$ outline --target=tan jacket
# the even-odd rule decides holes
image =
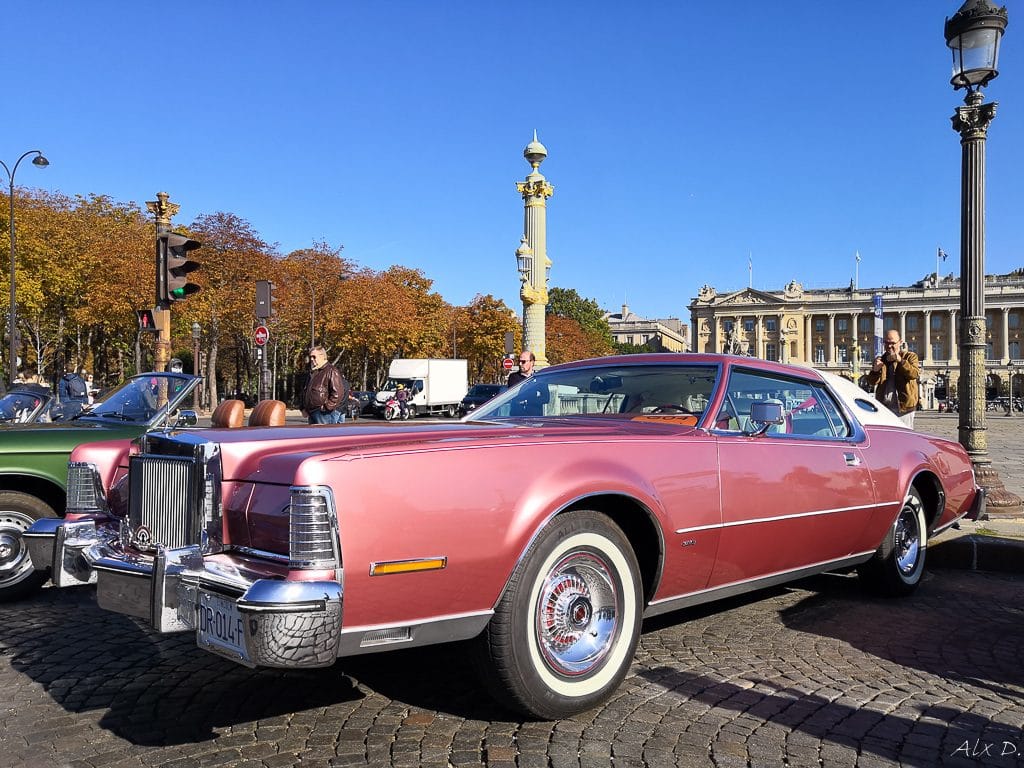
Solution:
[[[901,353],[900,358],[895,368],[896,389],[899,405],[899,415],[916,410],[919,399],[919,388],[920,364],[918,356],[909,350]],[[883,403],[886,384],[887,367],[884,363],[880,371],[869,371],[866,377],[868,383],[875,386],[875,397]]]

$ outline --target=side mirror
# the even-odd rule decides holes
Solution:
[[[751,427],[751,434],[758,435],[763,434],[770,426],[784,424],[785,420],[782,402],[769,400],[769,401],[752,402],[749,419]]]
[[[182,410],[178,412],[177,419],[175,423],[175,428],[188,427],[195,427],[198,423],[198,416],[195,410]]]

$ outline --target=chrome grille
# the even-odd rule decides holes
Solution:
[[[201,513],[198,502],[198,487],[199,465],[194,459],[185,457],[141,455],[132,457],[130,461],[129,518],[132,541],[139,549],[154,551],[158,543],[171,548],[199,543],[199,529],[201,525]]]
[[[93,514],[106,512],[108,508],[107,503],[96,467],[90,463],[80,462],[68,462],[66,513],[87,514]]]

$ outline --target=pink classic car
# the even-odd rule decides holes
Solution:
[[[71,581],[96,579],[100,607],[142,618],[160,632],[192,631],[199,647],[248,666],[300,668],[332,665],[340,657],[441,642],[468,641],[488,690],[512,709],[542,718],[559,718],[591,708],[616,690],[631,663],[643,618],[825,571],[856,568],[869,588],[890,595],[908,595],[920,581],[929,537],[985,505],[967,456],[959,444],[911,431],[849,382],[808,369],[731,356],[665,354],[594,359],[547,368],[484,405],[460,423],[412,426],[314,426],[157,432],[141,436],[126,459],[123,442],[80,447],[69,469],[69,517],[31,535],[33,564]]]

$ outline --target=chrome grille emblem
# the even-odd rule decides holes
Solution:
[[[137,527],[132,534],[132,542],[139,550],[149,550],[153,545],[153,537],[149,528],[143,525]]]

